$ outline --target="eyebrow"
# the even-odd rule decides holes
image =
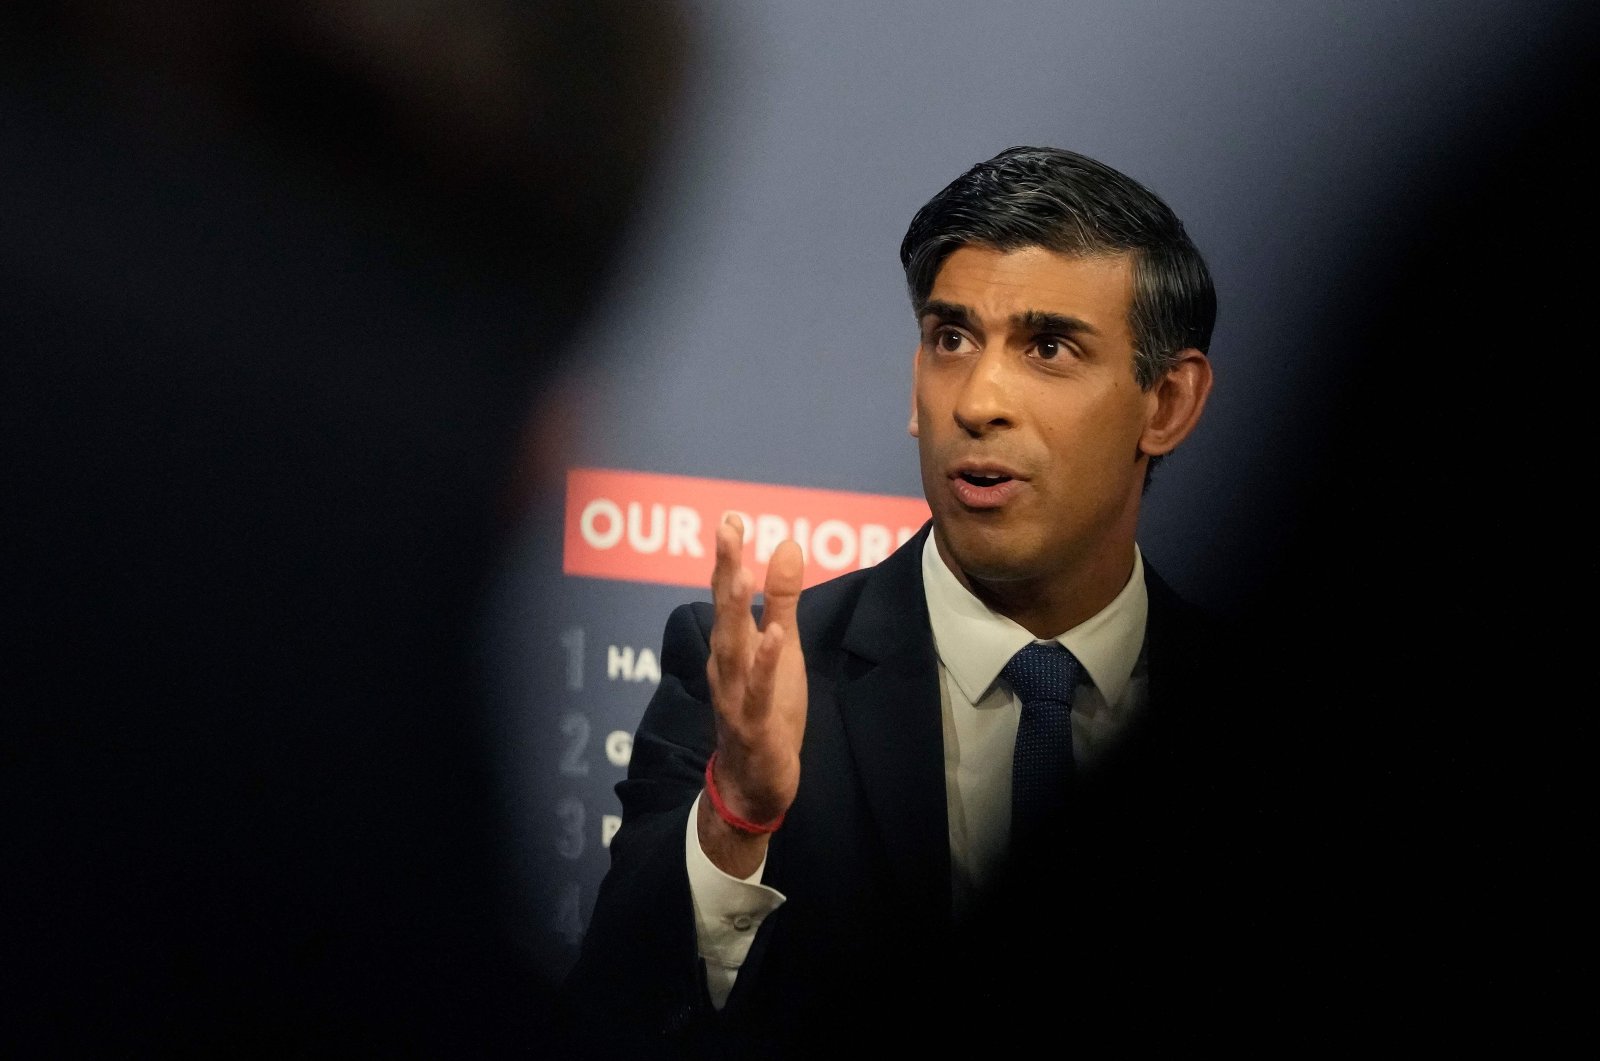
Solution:
[[[917,318],[920,321],[930,316],[935,317],[943,321],[971,329],[972,325],[972,313],[967,307],[941,300],[931,299],[926,301],[919,307]]]
[[[1013,324],[1021,330],[1037,333],[1053,333],[1067,335],[1084,334],[1097,337],[1100,333],[1096,328],[1084,320],[1068,315],[1036,310],[1029,310],[1012,317]]]
[[[1088,322],[1073,316],[1041,310],[1027,310],[1012,316],[1011,323],[1017,330],[1035,333],[1053,333],[1067,335],[1082,335],[1098,336],[1101,332]],[[973,313],[968,307],[938,299],[929,299],[922,304],[918,313],[918,321],[931,316],[969,329],[973,329]]]

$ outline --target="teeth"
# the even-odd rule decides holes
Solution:
[[[975,485],[984,486],[989,486],[994,485],[1004,480],[1009,477],[998,475],[983,475],[968,473],[963,476],[966,480]]]

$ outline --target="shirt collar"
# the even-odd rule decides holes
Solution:
[[[960,582],[945,563],[930,532],[922,553],[923,580],[936,650],[949,675],[970,703],[977,704],[997,679],[1003,667],[1018,650],[1035,639],[1025,628],[987,607]],[[1057,638],[1080,662],[1109,705],[1122,701],[1142,647],[1149,606],[1141,553],[1136,543],[1131,577],[1116,597],[1101,611]]]

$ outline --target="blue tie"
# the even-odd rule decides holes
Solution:
[[[1033,642],[1018,651],[1000,672],[1022,703],[1013,761],[1013,804],[1012,837],[1014,848],[1063,808],[1074,764],[1070,714],[1073,696],[1083,669],[1077,658],[1057,642]]]

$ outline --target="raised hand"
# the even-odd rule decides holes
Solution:
[[[805,566],[800,548],[793,540],[780,543],[768,563],[761,626],[751,616],[755,579],[742,565],[743,524],[731,514],[717,530],[712,590],[714,617],[707,671],[716,719],[715,787],[730,813],[751,823],[777,822],[794,801],[800,779],[800,755],[807,705],[806,671],[796,623],[796,609]],[[718,867],[741,878],[753,872],[764,858],[768,836],[739,830],[716,813],[709,798],[702,798],[697,825],[701,847]]]

